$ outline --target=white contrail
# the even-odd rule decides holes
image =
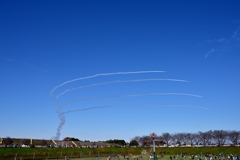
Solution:
[[[64,112],[62,112],[62,114],[66,114],[72,112],[77,112],[82,111],[95,109],[104,108],[113,108],[117,106],[98,106],[96,107],[92,107],[80,109],[75,110],[71,110]]]
[[[170,93],[154,92],[156,93],[152,93],[138,94],[130,94],[120,95],[106,96],[96,97],[88,98],[84,98],[71,101],[65,103],[59,106],[59,108],[61,108],[69,104],[76,102],[86,101],[90,101],[102,99],[114,98],[129,97],[135,97],[144,96],[159,95],[174,95],[185,96],[189,96],[193,97],[202,98],[202,96],[194,94],[180,93]]]
[[[184,82],[189,82],[185,80],[173,79],[169,79],[157,78],[155,79],[144,79],[128,80],[117,80],[109,82],[105,82],[92,84],[83,86],[81,86],[74,88],[68,89],[61,93],[56,96],[56,100],[57,99],[61,96],[70,91],[78,89],[87,88],[96,86],[109,84],[118,83],[136,82],[152,81],[169,81]]]
[[[209,108],[198,106],[194,106],[180,105],[166,105],[152,104],[145,104],[143,105],[129,105],[132,106],[144,106],[155,107],[153,106],[158,107],[177,107],[190,108],[203,109],[208,110]]]
[[[50,96],[52,96],[52,93],[58,88],[68,83],[70,83],[76,81],[87,79],[93,78],[101,76],[106,76],[117,75],[132,74],[141,74],[150,73],[154,73],[167,72],[165,71],[137,71],[133,72],[123,72],[107,73],[103,73],[97,74],[90,76],[78,78],[74,79],[64,82],[61,84],[57,86],[50,92]]]
[[[66,114],[72,112],[77,112],[82,111],[95,109],[106,108],[115,108],[130,107],[177,107],[190,108],[203,109],[208,110],[209,108],[197,106],[193,106],[181,105],[171,105],[155,104],[133,104],[135,105],[130,105],[114,106],[102,106],[92,107],[79,109],[66,111],[67,112],[62,112],[62,114]]]

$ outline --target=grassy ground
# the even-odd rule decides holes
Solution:
[[[148,160],[150,152],[149,152],[151,148],[0,148],[0,160],[13,159],[16,157],[16,160],[23,160],[54,159],[65,159],[65,157],[70,159],[99,160],[107,160],[107,157],[110,156],[112,160],[123,160],[125,154],[125,159],[131,154],[132,156],[128,160],[136,160],[144,149],[149,153],[138,160]],[[163,154],[165,155],[161,160],[170,160],[169,157],[175,155],[180,155],[183,153],[187,155],[187,160],[189,160],[190,155],[195,155],[200,154],[204,155],[208,153],[214,155],[225,154],[223,155],[231,154],[236,155],[240,155],[240,147],[217,147],[209,148],[211,147],[192,148],[156,148],[156,153],[160,159],[160,155]],[[122,155],[119,159],[117,155]],[[178,159],[180,160],[180,156]]]

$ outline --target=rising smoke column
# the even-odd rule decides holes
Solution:
[[[64,113],[59,111],[60,112],[56,112],[58,113],[59,120],[60,118],[60,123],[57,129],[57,132],[55,137],[54,138],[55,140],[59,140],[61,133],[62,128],[65,123],[65,118]]]

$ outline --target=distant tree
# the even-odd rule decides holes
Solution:
[[[176,133],[171,135],[172,142],[175,146],[177,143],[180,147],[184,142],[184,133]]]
[[[189,142],[188,138],[188,134],[186,133],[180,133],[180,134],[179,138],[180,136],[179,142],[180,140],[180,145],[187,145]]]
[[[12,145],[13,143],[13,139],[9,137],[5,137],[7,138],[3,139],[3,145],[4,143],[6,148],[7,146],[8,145]]]
[[[227,132],[228,131],[220,130],[214,130],[213,133],[213,137],[217,145],[220,146],[224,145],[227,139],[227,135],[228,137]]]
[[[137,141],[140,146],[141,144],[141,140],[140,142],[141,137],[140,136],[136,136],[131,140],[136,140]]]
[[[71,137],[66,137],[62,140],[65,141],[81,141],[77,138]]]
[[[30,139],[23,139],[22,142],[22,144],[26,145],[30,145]]]
[[[62,140],[65,141],[70,141],[70,138],[68,137],[66,137]]]
[[[77,138],[71,138],[72,141],[81,141]]]
[[[178,136],[175,132],[174,134],[171,134],[171,139],[170,140],[172,145],[175,145],[178,141]]]
[[[234,145],[240,144],[240,131],[236,131],[214,130],[215,131],[210,130],[209,131],[203,132],[199,131],[198,133],[179,133],[171,134],[167,132],[157,137],[157,141],[155,141],[155,145],[162,145],[166,144],[168,146],[171,144],[180,144],[178,145],[186,144],[190,144],[191,146],[196,145],[203,145],[205,146],[210,145],[214,143],[220,146],[224,145],[227,140],[233,144]],[[138,144],[144,147],[150,146],[152,143],[152,141],[149,136],[145,136],[139,137],[140,136],[136,136],[131,140],[135,140],[139,143]]]
[[[123,146],[127,144],[126,143],[124,140],[113,139],[115,140],[107,140],[106,143],[115,144],[115,145],[119,145]]]
[[[233,131],[229,131],[228,134],[228,140],[230,140],[233,145],[237,145],[239,140],[240,140],[240,132],[235,130]]]
[[[211,144],[212,138],[212,131],[210,130],[211,131],[203,132],[199,132],[198,134],[199,142],[203,142],[201,143],[205,146]]]
[[[190,143],[191,146],[193,146],[193,144],[196,144],[198,140],[197,134],[195,133],[186,133],[185,138],[186,142],[185,140],[185,143]]]
[[[206,133],[206,142],[209,146],[210,145],[212,144],[213,136],[213,132],[214,131],[210,130],[204,133]]]
[[[144,147],[150,146],[150,144],[152,141],[150,138],[150,136],[142,136],[139,141],[140,141],[140,144]]]
[[[129,144],[129,146],[138,146],[139,145],[137,141],[135,140],[131,140]]]
[[[161,135],[163,141],[165,142],[168,147],[170,143],[172,137],[171,134],[170,134],[166,132],[167,133],[162,133],[162,137]]]
[[[43,139],[43,140],[40,141],[40,145],[43,146],[47,146],[47,141]]]
[[[155,141],[155,144],[159,146],[164,146],[162,145],[166,144],[163,139],[161,135],[159,136],[157,136],[157,141]]]

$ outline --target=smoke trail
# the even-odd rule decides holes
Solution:
[[[155,107],[153,106],[158,107],[165,107],[163,106],[168,107],[178,107],[189,108],[202,109],[209,110],[209,108],[205,107],[198,106],[194,106],[180,105],[166,105],[152,104],[146,104],[144,105],[130,105],[133,106],[144,106]]]
[[[130,105],[114,106],[102,106],[92,107],[79,109],[66,111],[67,112],[62,112],[62,114],[68,114],[66,113],[76,112],[90,110],[96,109],[109,108],[116,108],[131,107],[176,107],[189,108],[202,109],[209,110],[209,108],[199,106],[195,106],[179,105],[171,105],[155,104],[133,104],[135,105]]]
[[[151,73],[155,73],[166,72],[164,71],[136,71],[134,72],[122,72],[108,73],[104,73],[96,74],[91,76],[83,77],[71,80],[64,82],[61,84],[55,87],[54,88],[50,93],[50,96],[52,96],[53,92],[58,88],[68,83],[70,83],[76,81],[87,79],[93,78],[101,76],[106,76],[117,75],[132,74],[140,74]]]
[[[189,82],[185,80],[175,79],[168,79],[158,78],[156,79],[144,79],[128,80],[118,80],[107,82],[98,83],[82,86],[81,86],[74,88],[68,89],[61,93],[56,96],[56,100],[57,99],[61,96],[70,91],[72,91],[78,89],[87,88],[96,86],[110,84],[117,83],[121,83],[136,82],[152,81],[168,81],[183,82]]]
[[[155,104],[133,104],[135,105],[130,105],[114,106],[101,106],[85,108],[75,110],[71,110],[64,112],[57,112],[60,114],[58,115],[61,121],[57,129],[57,134],[56,132],[55,140],[59,140],[61,133],[62,126],[65,124],[65,119],[64,114],[70,113],[73,112],[78,112],[83,111],[96,109],[111,108],[115,108],[132,107],[174,107],[189,108],[200,109],[209,110],[209,108],[199,106],[195,106],[179,105],[171,105]]]
[[[56,137],[54,138],[58,140],[60,137],[62,128],[65,123],[65,114],[67,114],[73,112],[77,112],[90,110],[97,109],[109,108],[124,107],[153,107],[183,107],[187,108],[206,109],[210,109],[208,108],[196,106],[176,105],[171,105],[151,104],[141,104],[118,106],[101,106],[84,108],[73,110],[69,110],[65,112],[61,111],[62,107],[74,102],[88,100],[94,100],[106,98],[130,97],[138,96],[157,95],[174,95],[191,96],[201,98],[202,96],[192,94],[178,93],[148,93],[144,94],[135,94],[123,95],[109,96],[90,98],[80,99],[68,102],[62,105],[58,105],[58,107],[56,111],[60,120],[60,123],[57,129]],[[157,78],[159,79],[147,79],[127,80],[114,80],[116,81],[98,83],[82,86],[76,88],[68,89],[61,93],[56,96],[55,99],[56,103],[59,97],[70,91],[78,89],[92,87],[102,85],[117,83],[135,82],[152,81],[160,81],[158,80],[164,81],[162,80],[168,81],[185,82],[189,82],[185,80],[173,79],[163,79]],[[51,90],[50,95],[51,96],[52,96],[54,91],[60,87],[64,85],[72,82],[77,81],[94,78],[96,77],[103,76],[119,75],[134,74],[138,74],[155,73],[166,72],[164,71],[136,71],[134,72],[125,72],[105,73],[95,74],[95,75],[79,78],[67,81],[57,86],[53,89]]]
[[[65,117],[63,113],[63,112],[60,111],[60,109],[59,107],[57,111],[56,111],[58,114],[59,120],[60,118],[60,123],[57,129],[57,132],[55,138],[54,136],[54,140],[59,140],[60,136],[61,136],[61,132],[62,128],[65,123]]]
[[[157,93],[153,93],[139,94],[128,94],[122,95],[106,96],[97,97],[87,98],[79,99],[67,102],[59,106],[59,108],[61,108],[72,103],[77,102],[86,101],[90,101],[102,99],[114,98],[129,97],[135,97],[144,96],[159,95],[174,95],[185,96],[189,96],[193,97],[202,98],[202,96],[194,94],[180,93],[167,93],[155,92]]]
[[[62,114],[66,114],[72,112],[77,112],[82,111],[95,109],[108,108],[114,108],[115,107],[116,109],[116,106],[99,106],[95,107],[92,107],[80,109],[75,110],[71,110],[64,112],[62,112]]]

